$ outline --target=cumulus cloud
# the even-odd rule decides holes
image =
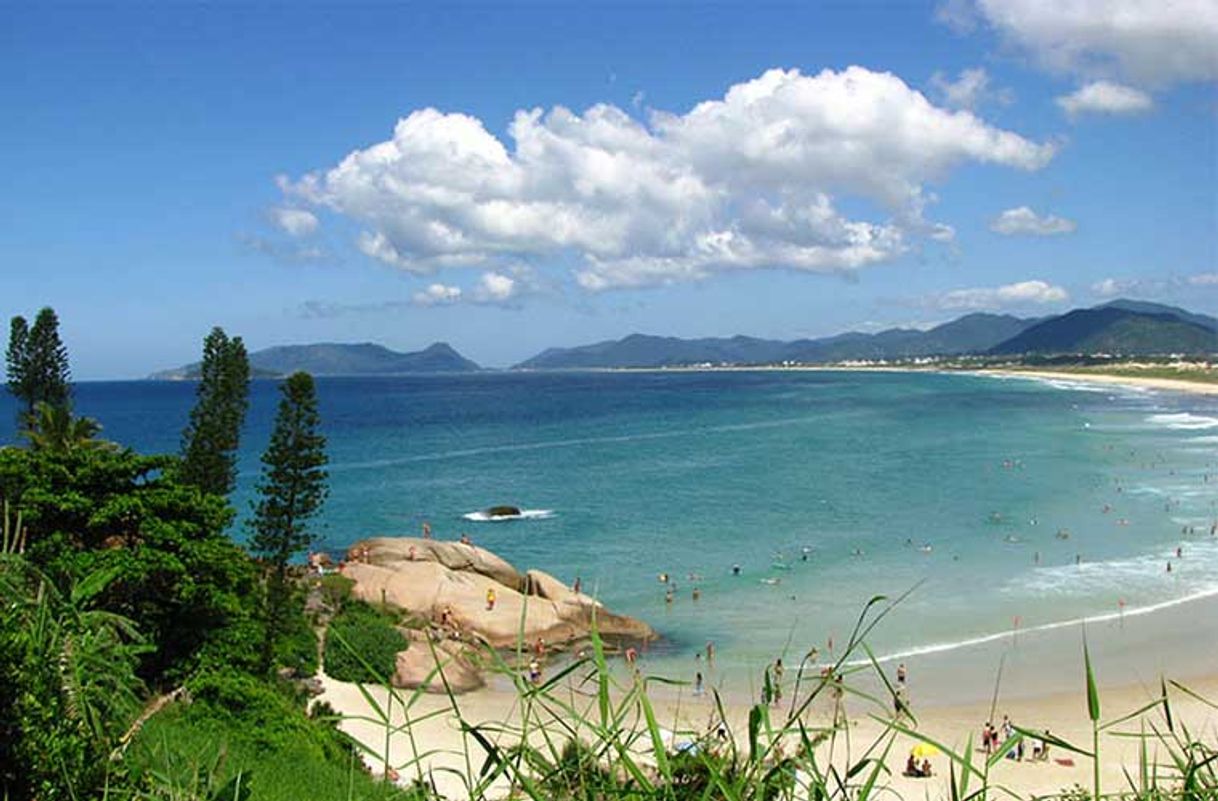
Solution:
[[[1139,84],[1158,85],[1181,81],[1201,81],[1218,79],[1218,4],[1211,0],[971,0],[950,0],[939,7],[939,18],[963,31],[982,21],[1051,69],[1089,76],[1118,76]]]
[[[580,114],[562,107],[518,111],[508,128],[509,144],[490,133],[477,117],[425,108],[398,121],[391,139],[351,153],[334,167],[280,183],[291,202],[329,209],[361,227],[356,246],[370,257],[420,275],[451,267],[480,266],[494,271],[502,262],[522,258],[564,259],[575,264],[576,283],[590,291],[701,279],[721,270],[783,268],[813,272],[850,272],[897,257],[922,239],[950,240],[951,227],[925,219],[933,198],[923,187],[968,161],[1031,171],[1043,167],[1053,156],[1055,147],[991,126],[972,113],[939,107],[894,75],[855,67],[809,76],[794,70],[772,70],[680,115],[653,110],[641,121],[612,105],[596,105]],[[837,208],[837,197],[863,198],[888,216],[878,220],[850,219]]]
[[[1149,111],[1153,106],[1153,101],[1150,95],[1137,89],[1108,81],[1095,81],[1082,86],[1074,92],[1056,99],[1056,103],[1071,117],[1086,113],[1119,114],[1134,114]]]
[[[973,288],[954,290],[930,298],[930,305],[942,310],[965,311],[994,310],[1003,308],[1060,303],[1069,300],[1069,294],[1064,288],[1039,280],[1031,280],[990,288]]]
[[[300,237],[313,234],[319,228],[319,221],[315,214],[304,209],[285,207],[275,207],[270,210],[270,216],[273,223],[284,232],[296,237]]]
[[[1019,235],[1046,236],[1065,234],[1074,232],[1078,225],[1073,221],[1053,214],[1039,215],[1026,205],[1002,211],[990,224],[990,230],[1006,236]]]
[[[986,102],[993,101],[1003,104],[1008,104],[1013,100],[1010,90],[997,90],[991,87],[990,77],[985,69],[979,67],[963,69],[954,80],[941,72],[937,72],[932,75],[930,83],[946,105],[956,108],[974,109]]]

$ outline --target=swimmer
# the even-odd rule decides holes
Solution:
[[[731,569],[732,571],[732,575],[737,576],[741,575],[741,566],[738,564],[733,564]]]

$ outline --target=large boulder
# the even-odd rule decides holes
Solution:
[[[573,591],[554,577],[537,570],[522,574],[495,554],[475,546],[411,538],[377,538],[356,544],[349,552],[350,561],[343,566],[343,574],[354,581],[353,596],[372,603],[381,603],[433,622],[443,621],[464,635],[480,639],[496,648],[513,648],[521,636],[529,643],[540,637],[553,646],[587,638],[595,620],[599,633],[609,641],[623,640],[636,641],[655,639],[655,633],[645,622],[609,612],[592,598]],[[496,598],[492,609],[487,606],[488,589]]]
[[[463,693],[486,686],[476,662],[475,655],[469,646],[462,643],[443,639],[430,643],[426,634],[416,630],[403,630],[412,643],[408,649],[397,654],[395,671],[392,681],[393,686],[409,689],[422,688],[429,693],[444,693],[450,690],[455,693]]]

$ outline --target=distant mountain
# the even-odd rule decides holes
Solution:
[[[788,342],[740,336],[728,338],[686,339],[633,334],[622,339],[573,348],[551,348],[518,365],[517,369],[573,369],[627,367],[645,368],[702,364],[775,364],[784,362],[815,363],[868,359],[886,359],[984,352],[1038,322],[1005,315],[977,313],[925,330],[895,328],[875,333],[850,332],[829,337]]]
[[[1184,321],[1200,325],[1214,331],[1218,331],[1218,318],[1206,315],[1190,312],[1182,308],[1150,302],[1125,299],[1118,299],[1095,308],[1115,308],[1147,314],[1163,314],[1172,315]]]
[[[1039,354],[1107,354],[1133,356],[1171,354],[1198,354],[1218,352],[1218,327],[1204,325],[1179,316],[1174,312],[1154,312],[1133,310],[1121,304],[1107,304],[1096,308],[1075,310],[1043,321],[991,349],[989,353],[997,355]],[[1214,320],[1200,315],[1188,315],[1203,320]]]
[[[469,372],[481,369],[477,364],[465,358],[446,343],[436,343],[421,351],[409,353],[398,352],[374,343],[345,344],[341,343],[318,343],[320,344],[276,346],[250,353],[251,370],[255,377],[269,377],[286,375],[301,370],[317,375],[384,375],[414,373]],[[199,378],[200,364],[194,364],[154,373],[149,378],[166,380]]]

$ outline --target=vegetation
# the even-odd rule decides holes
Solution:
[[[236,479],[236,458],[240,434],[248,406],[248,393],[250,365],[241,337],[229,338],[222,328],[216,327],[205,338],[196,403],[191,412],[189,423],[183,433],[181,476],[184,481],[208,493],[225,496],[232,492]]]
[[[67,407],[70,401],[70,373],[67,350],[60,338],[58,318],[52,308],[44,307],[39,312],[32,327],[28,327],[24,318],[17,316],[11,322],[9,346],[6,353],[8,388],[24,409],[24,415],[33,416],[38,403],[44,402],[54,407]]]
[[[277,640],[283,635],[291,593],[286,570],[291,559],[308,548],[315,538],[308,524],[321,508],[327,496],[325,438],[319,431],[320,421],[313,378],[308,374],[297,372],[282,384],[282,395],[269,445],[262,458],[263,471],[258,490],[260,498],[253,508],[251,550],[266,560],[271,569],[267,592],[263,655],[263,668],[270,669]]]
[[[360,601],[347,600],[337,615],[330,621],[325,651],[326,672],[330,677],[349,682],[375,682],[394,673],[397,653],[406,649],[408,642],[397,628],[397,620],[392,616]]]

